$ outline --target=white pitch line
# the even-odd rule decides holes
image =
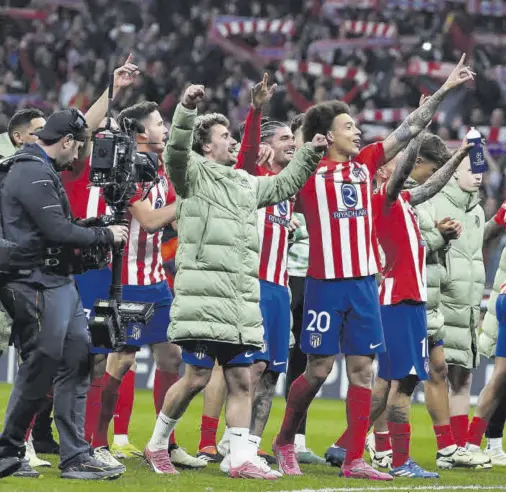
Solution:
[[[276,492],[277,493],[319,493],[342,492],[352,492],[375,491],[445,491],[456,490],[454,491],[475,490],[485,491],[492,490],[497,490],[504,491],[506,485],[456,485],[437,485],[415,486],[407,485],[404,487],[393,487],[379,488],[375,487],[363,488],[334,488],[312,489],[285,490]]]

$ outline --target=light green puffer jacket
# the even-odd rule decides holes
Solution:
[[[493,288],[488,301],[487,311],[484,318],[481,332],[478,339],[478,344],[479,352],[489,358],[495,355],[498,330],[498,324],[496,316],[496,302],[500,288],[506,281],[506,248],[504,248],[502,252],[498,270],[497,271],[494,280]]]
[[[420,231],[426,247],[427,301],[426,306],[428,334],[432,341],[436,342],[444,338],[445,333],[444,320],[440,305],[441,301],[440,296],[441,277],[444,271],[440,265],[438,252],[447,247],[447,243],[442,236],[436,226],[434,205],[429,201],[415,207],[418,217]],[[410,178],[405,182],[405,188],[409,190],[419,185],[416,181]]]
[[[260,290],[258,278],[259,262],[259,242],[257,226],[257,209],[278,203],[295,195],[315,170],[323,154],[315,152],[309,144],[300,149],[287,167],[278,175],[271,177],[255,177],[242,170],[235,170],[208,160],[191,150],[194,119],[197,113],[178,105],[173,119],[170,137],[164,155],[167,170],[177,194],[178,247],[176,255],[177,272],[174,284],[175,297],[171,309],[171,321],[168,330],[168,340],[176,342],[205,340],[262,347],[263,338],[262,318],[259,306]]]
[[[8,133],[3,133],[1,134],[0,135],[0,159],[12,156],[18,149],[12,144],[12,142],[9,137]]]
[[[445,251],[440,249],[440,258],[443,269],[441,281],[441,303],[445,326],[444,349],[447,363],[468,368],[476,368],[480,362],[477,345],[477,330],[480,314],[480,305],[484,289],[485,275],[482,252],[485,223],[484,211],[481,206],[478,192],[471,193],[461,190],[453,176],[444,189],[431,200],[435,213],[435,219],[439,221],[448,216],[462,223],[462,232],[459,238],[450,242],[450,247]]]

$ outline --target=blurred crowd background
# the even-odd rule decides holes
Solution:
[[[489,218],[506,198],[506,128],[504,118],[506,107],[506,2],[501,0],[279,0],[275,2],[264,0],[101,0],[0,0],[0,132],[5,131],[9,119],[16,110],[31,105],[48,113],[72,105],[85,111],[107,86],[109,73],[132,53],[142,72],[134,87],[128,88],[115,104],[115,112],[142,99],[157,101],[168,123],[183,90],[190,83],[204,83],[207,88],[207,99],[201,110],[222,112],[230,118],[233,130],[237,131],[248,110],[251,87],[266,69],[280,85],[268,109],[268,116],[286,121],[313,103],[334,98],[343,99],[350,103],[368,142],[384,137],[417,105],[421,94],[435,92],[464,51],[477,74],[475,83],[446,99],[431,128],[455,148],[471,126],[477,126],[488,143],[489,171],[484,179],[483,204]],[[487,251],[488,281],[492,281],[504,240],[500,240]]]

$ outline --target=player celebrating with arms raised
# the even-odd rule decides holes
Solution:
[[[464,55],[445,83],[422,107],[416,110],[384,141],[369,146],[359,151],[361,133],[351,116],[347,105],[337,101],[322,103],[314,106],[307,112],[303,128],[304,140],[309,140],[317,133],[325,134],[330,145],[327,156],[321,161],[315,173],[302,189],[300,195],[307,223],[310,241],[310,251],[301,347],[308,355],[308,364],[305,373],[294,382],[291,388],[282,427],[273,445],[281,471],[290,475],[301,475],[293,447],[295,433],[311,402],[331,371],[337,353],[342,352],[346,355],[347,373],[350,385],[346,403],[350,443],[341,472],[345,477],[391,480],[392,476],[376,471],[362,460],[371,404],[372,365],[374,354],[385,350],[380,315],[378,292],[374,276],[379,270],[375,231],[373,227],[371,196],[373,175],[384,163],[389,161],[425,128],[448,92],[473,78],[470,68],[464,65]]]

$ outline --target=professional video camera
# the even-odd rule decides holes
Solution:
[[[158,180],[158,157],[153,153],[138,153],[135,134],[144,132],[144,127],[135,120],[125,119],[123,131],[112,130],[110,124],[112,97],[112,79],[109,91],[109,104],[106,128],[95,133],[93,137],[93,148],[90,165],[90,181],[92,185],[101,187],[104,200],[114,213],[114,218],[111,224],[124,224],[129,201],[136,194],[138,184],[155,184]],[[108,300],[98,299],[94,305],[95,315],[88,321],[93,346],[118,350],[125,346],[127,338],[126,330],[129,324],[134,323],[147,324],[154,314],[154,303],[122,301],[122,288],[121,279],[123,247],[115,247],[113,251],[112,270],[112,281]],[[149,188],[142,199],[146,198],[149,193]]]

